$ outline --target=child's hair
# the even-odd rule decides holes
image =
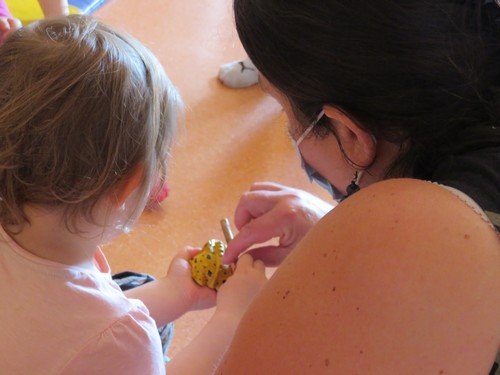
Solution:
[[[57,19],[43,20],[13,32],[0,49],[0,222],[3,226],[22,225],[29,221],[23,206],[30,204],[64,209],[67,227],[77,231],[75,226],[67,226],[82,216],[92,222],[92,211],[98,201],[120,183],[138,166],[144,167],[144,177],[139,189],[144,204],[154,183],[165,178],[167,158],[175,130],[177,112],[181,104],[180,98],[158,61],[149,50],[133,39],[87,16],[70,16]]]

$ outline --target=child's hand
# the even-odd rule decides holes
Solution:
[[[200,249],[187,247],[175,256],[170,265],[166,277],[174,284],[179,292],[184,294],[184,297],[188,305],[187,310],[199,310],[209,308],[215,306],[216,297],[216,293],[214,290],[207,287],[201,287],[192,279],[191,266],[188,261],[201,250]]]
[[[244,254],[239,259],[237,263],[235,273],[223,284],[219,290],[217,298],[217,313],[228,313],[237,318],[240,319],[250,303],[261,289],[267,280],[264,263],[260,260],[254,260],[250,254]]]
[[[9,32],[13,31],[21,27],[22,27],[21,21],[17,19],[12,17],[0,17],[0,46],[4,42]]]

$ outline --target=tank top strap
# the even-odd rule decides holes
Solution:
[[[473,199],[463,192],[453,187],[434,182],[437,185],[451,192],[470,207],[497,232],[500,237],[500,214],[495,212],[483,210]]]

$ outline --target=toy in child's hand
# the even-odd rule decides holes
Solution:
[[[226,265],[221,263],[221,258],[225,251],[226,247],[222,241],[213,239],[207,242],[199,253],[189,261],[192,268],[192,276],[196,283],[202,286],[207,286],[213,289],[218,290],[222,285],[233,273],[233,269],[231,265]],[[224,218],[221,222],[226,239],[229,242],[232,238],[232,234],[230,229],[228,220]]]
[[[225,250],[225,246],[223,242],[219,240],[212,239],[205,244],[200,252],[189,261],[192,267],[192,276],[196,283],[202,286],[207,286],[210,288],[218,290],[222,285],[233,273],[232,266],[222,264],[220,260]]]

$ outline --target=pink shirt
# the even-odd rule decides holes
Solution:
[[[160,340],[155,323],[143,303],[126,297],[111,279],[109,266],[104,255],[99,249],[96,254],[94,272],[41,259],[19,247],[0,227],[0,374],[121,374],[146,374],[150,375],[165,374],[165,369]]]
[[[12,16],[4,0],[0,0],[0,17],[3,17],[12,18]]]

